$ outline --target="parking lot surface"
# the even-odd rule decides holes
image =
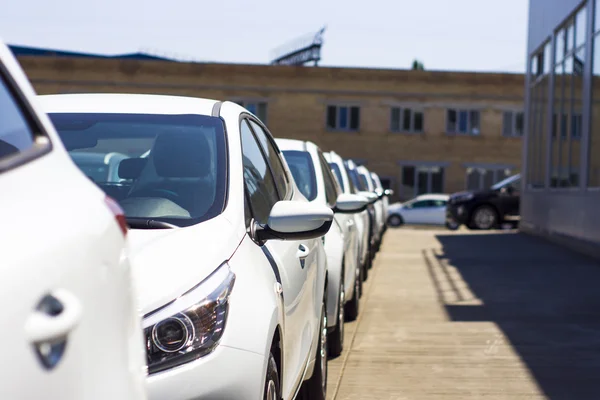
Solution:
[[[345,350],[339,358],[330,361],[328,399],[351,399],[411,400],[416,399],[556,399],[575,400],[600,399],[600,264],[537,238],[514,232],[475,233],[466,231],[429,230],[404,228],[388,230],[361,299],[361,313],[357,321],[347,324]]]

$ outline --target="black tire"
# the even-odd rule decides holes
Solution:
[[[394,215],[390,215],[387,220],[387,225],[391,227],[399,227],[404,224],[404,222],[401,216],[397,214],[392,214]]]
[[[471,216],[470,220],[470,224],[474,229],[481,230],[486,230],[493,229],[497,227],[499,221],[498,214],[495,208],[489,205],[481,205],[474,210]]]
[[[265,381],[264,395],[263,398],[265,400],[281,400],[281,391],[279,375],[276,362],[274,357],[272,353],[270,353],[267,367],[267,371]]]
[[[362,283],[360,274],[355,277],[354,290],[353,296],[351,300],[345,304],[345,321],[352,321],[356,320],[359,314],[359,310],[361,290]]]
[[[336,315],[337,320],[334,328],[328,335],[328,346],[329,358],[335,358],[342,354],[344,342],[344,332],[345,310],[344,303],[345,305],[345,289],[343,284],[344,280],[344,276],[342,276],[339,288],[338,303],[338,309]]]
[[[457,222],[451,221],[453,222],[446,221],[445,224],[446,228],[453,231],[458,230],[460,226]]]
[[[370,246],[367,251],[367,256],[364,264],[363,265],[363,281],[365,281],[368,279],[369,271],[370,267],[371,269],[372,257],[372,252]]]
[[[318,343],[316,358],[312,376],[302,384],[301,393],[301,399],[306,400],[326,400],[327,376],[327,341],[326,302],[324,298],[322,306],[320,329],[320,339]]]

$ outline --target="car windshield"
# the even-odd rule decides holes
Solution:
[[[77,166],[109,196],[119,202],[131,227],[152,227],[151,222],[162,222],[178,226],[188,226],[213,218],[224,210],[226,195],[227,171],[226,141],[222,119],[198,115],[170,115],[87,113],[51,113],[50,117],[71,157]]]
[[[350,179],[352,183],[358,191],[368,191],[368,187],[363,186],[363,182],[359,177],[359,175],[356,169],[351,169],[350,167],[346,166],[346,170]]]
[[[297,186],[301,193],[310,201],[316,199],[317,193],[316,176],[313,163],[310,154],[304,151],[282,151],[285,159],[289,167]]]
[[[365,189],[363,190],[369,191],[369,184],[367,178],[367,176],[361,173],[362,174],[359,174],[360,179],[362,183],[362,185]]]
[[[330,167],[334,173],[337,178],[342,189],[342,191],[345,191],[345,187],[342,176],[341,171],[339,167],[336,163],[329,163]]]
[[[519,184],[520,180],[520,174],[516,174],[516,175],[511,176],[497,183],[492,186],[491,187],[492,190],[497,190],[502,188],[506,186],[516,186]]]

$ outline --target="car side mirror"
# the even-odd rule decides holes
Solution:
[[[357,193],[367,199],[369,204],[373,204],[374,203],[379,199],[378,195],[373,192],[363,191],[361,191]]]
[[[514,187],[510,186],[506,186],[501,188],[501,193],[505,194],[512,195],[515,191]]]
[[[389,197],[393,196],[394,192],[392,189],[385,189],[384,191],[384,195],[388,197]]]
[[[299,201],[279,201],[272,208],[266,225],[260,224],[253,220],[251,227],[251,235],[260,245],[269,240],[297,240],[317,238],[325,235],[330,229],[333,219],[333,210],[326,206],[314,203]]]
[[[361,212],[365,210],[369,204],[369,200],[363,196],[352,194],[340,194],[337,199],[336,204],[333,210],[335,214],[336,213],[357,213]]]

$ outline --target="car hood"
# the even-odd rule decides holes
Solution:
[[[239,240],[234,233],[234,228],[228,220],[222,217],[217,217],[194,226],[174,229],[131,229],[128,234],[130,260],[132,265],[135,288],[137,292],[138,304],[144,315],[172,301],[199,283],[231,256],[239,244]]]
[[[464,191],[453,193],[449,198],[449,202],[453,202],[457,201],[462,202],[467,195],[472,195],[472,198],[479,199],[488,197],[493,196],[496,192],[490,189],[485,190],[469,191]]]

